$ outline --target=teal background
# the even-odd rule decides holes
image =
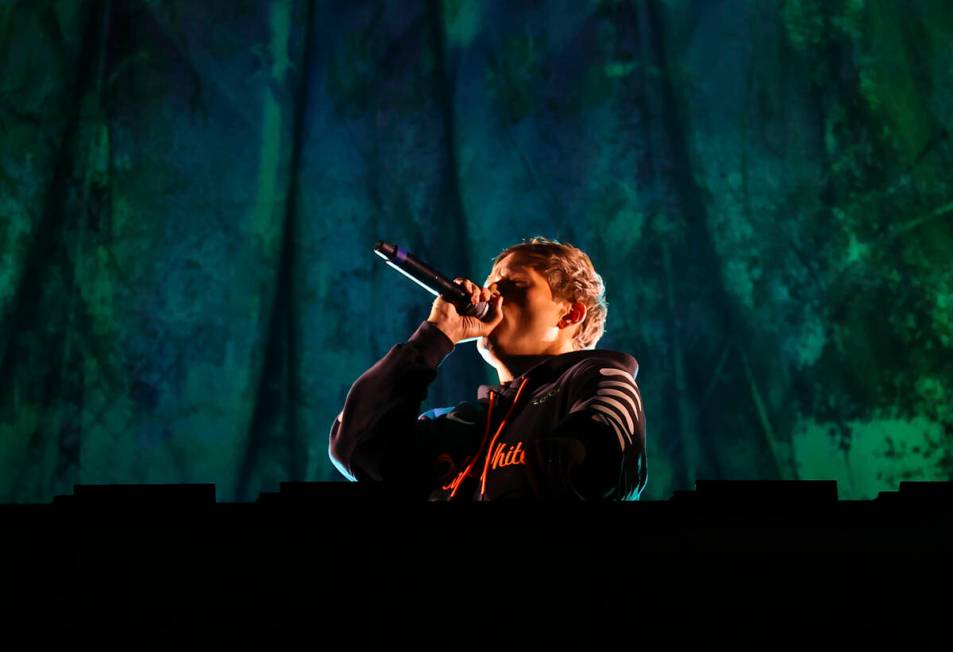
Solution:
[[[376,239],[398,243],[447,273],[482,280],[499,250],[533,234],[557,238],[587,250],[606,283],[610,314],[600,347],[628,351],[637,358],[648,433],[649,483],[642,499],[663,499],[701,479],[837,479],[841,498],[870,498],[904,480],[949,480],[953,474],[953,227],[953,4],[942,0],[753,0],[324,2],[320,1],[0,0],[0,502],[46,502],[80,483],[215,482],[220,500],[250,500],[284,481],[341,479],[327,457],[328,431],[352,381],[427,318],[432,298],[371,253]],[[470,398],[494,375],[468,342],[445,362],[421,411]]]

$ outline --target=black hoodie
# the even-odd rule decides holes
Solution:
[[[532,499],[583,500],[637,500],[646,482],[645,424],[637,376],[638,363],[630,354],[608,350],[582,350],[546,357],[510,382],[479,387],[476,402],[462,402],[453,407],[437,408],[418,415],[420,407],[443,359],[453,351],[454,343],[437,327],[425,320],[407,342],[398,344],[353,383],[330,432],[329,455],[336,468],[353,481],[383,481],[412,496],[434,501]]]

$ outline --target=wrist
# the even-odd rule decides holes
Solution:
[[[418,361],[433,369],[437,369],[445,358],[454,350],[455,344],[435,324],[425,320],[410,337],[407,343],[418,351]]]
[[[445,324],[438,321],[432,320],[426,320],[431,324],[439,330],[455,345],[458,343],[459,339],[456,335],[451,328],[450,328]]]

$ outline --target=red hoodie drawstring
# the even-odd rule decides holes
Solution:
[[[489,405],[484,435],[477,453],[463,471],[459,473],[451,483],[441,488],[453,490],[448,500],[453,498],[464,480],[469,474],[474,464],[483,451],[492,421],[492,413],[494,405],[494,392],[490,389],[489,396]],[[519,399],[522,392],[529,379],[524,378],[508,411],[498,428],[491,442],[489,451],[493,451],[493,447],[502,432]],[[486,476],[490,456],[488,452],[481,477],[481,498],[485,493]]]
[[[482,451],[488,435],[490,426],[490,416],[492,413],[494,402],[494,392],[490,389],[489,396],[489,410],[484,434],[479,448],[476,454],[471,460],[464,470],[460,472],[450,484],[441,488],[445,489],[452,489],[451,494],[447,500],[453,499],[462,483],[469,473],[474,463]]]
[[[481,475],[481,498],[485,493],[486,477],[489,466],[490,457],[497,440],[502,432],[508,419],[518,402],[523,389],[528,382],[528,378],[524,378],[511,405],[499,427],[491,443],[485,459],[484,469]],[[489,422],[489,413],[488,415],[488,424]]]

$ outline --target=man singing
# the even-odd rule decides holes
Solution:
[[[490,301],[490,311],[484,320],[459,314],[452,304],[437,296],[429,316],[405,342],[398,344],[354,382],[331,429],[329,455],[337,469],[354,481],[383,481],[413,497],[435,501],[539,499],[554,500],[637,500],[646,483],[645,423],[635,358],[626,353],[593,348],[603,334],[607,312],[603,282],[586,253],[572,245],[536,236],[503,250],[496,258],[483,287],[461,277],[453,280],[470,292],[472,302]],[[476,340],[479,353],[498,373],[500,384],[479,387],[476,400],[417,414],[441,363],[458,343]]]

